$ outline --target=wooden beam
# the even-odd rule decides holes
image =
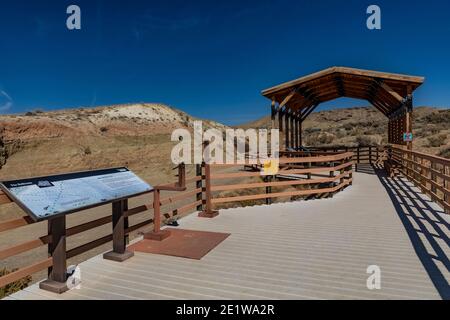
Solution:
[[[340,76],[336,76],[335,78],[335,82],[338,93],[342,96],[345,96],[345,91],[342,79]]]
[[[403,103],[404,98],[400,96],[400,95],[384,82],[382,80],[380,83],[380,87],[390,94],[394,99],[398,101],[398,103]]]
[[[305,88],[298,88],[296,89],[296,93],[297,93],[304,97],[304,99],[308,100],[313,104],[319,104],[320,102],[320,101],[317,97],[317,96],[313,91],[311,88],[303,89]]]
[[[281,103],[280,102],[279,108],[282,108],[286,106],[286,105],[296,93],[294,90],[290,92],[284,99]]]
[[[371,99],[368,99],[368,100],[372,105],[374,107],[386,116],[387,116],[387,115],[383,108],[375,101]]]
[[[309,115],[318,105],[319,104],[316,104],[312,106],[306,110],[305,111],[302,115],[301,117],[301,121],[304,121]]]
[[[382,79],[388,81],[391,83],[395,83],[401,86],[411,85],[415,89],[423,83],[424,79],[423,77],[419,77],[413,76],[366,70],[342,67],[332,67],[285,83],[276,86],[262,91],[263,96],[269,97],[275,94],[303,85],[313,85],[318,82],[331,78],[337,75],[351,79],[356,79],[362,81],[366,79]]]
[[[293,104],[291,102],[290,109],[290,110],[294,112],[298,112],[300,110],[310,106],[310,101],[302,98],[301,103]]]
[[[383,101],[379,98],[378,94],[379,92],[380,86],[379,82],[378,82],[374,80],[368,88],[367,93],[367,100],[373,104],[376,103],[378,107],[378,109],[381,109],[383,114],[387,115],[390,111],[388,107],[384,105]]]

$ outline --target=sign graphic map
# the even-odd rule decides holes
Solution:
[[[81,210],[83,208],[102,204],[152,191],[153,188],[127,168],[117,168],[73,173],[43,177],[9,181],[5,181],[0,184],[1,188],[35,220],[41,220],[51,218],[52,216],[70,213]]]

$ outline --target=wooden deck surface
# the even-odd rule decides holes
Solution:
[[[36,284],[13,295],[8,299],[433,299],[450,298],[449,245],[449,215],[445,216],[440,208],[403,179],[389,179],[367,167],[360,167],[360,172],[354,174],[354,185],[328,199],[293,202],[263,206],[221,210],[220,215],[214,219],[198,218],[195,213],[180,220],[180,228],[231,233],[229,237],[201,260],[195,260],[152,254],[138,253],[126,262],[120,263],[104,260],[99,255],[81,264],[82,287],[59,295],[41,291]],[[378,265],[381,270],[381,290],[367,290],[366,281],[369,276],[366,272],[368,265]]]

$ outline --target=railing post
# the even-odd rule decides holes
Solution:
[[[431,191],[436,194],[436,186],[432,183],[436,183],[436,175],[434,171],[435,169],[436,171],[436,163],[432,161],[430,161],[430,170],[431,176],[430,178],[432,182],[431,185]]]
[[[352,182],[353,174],[353,166],[351,165],[347,167],[349,183],[349,185],[352,185],[353,181]],[[348,161],[352,162],[353,160],[353,154],[352,152],[352,156],[347,159]]]
[[[426,181],[424,177],[424,171],[425,173],[424,166],[424,159],[422,156],[420,159],[420,183],[425,186],[426,189]]]
[[[203,182],[202,165],[200,164],[196,164],[196,176],[201,178],[199,179],[201,180],[196,181],[196,186],[197,190],[199,188],[202,190],[196,194],[196,201],[202,201],[202,203],[198,205],[197,204],[196,210],[198,211],[202,211],[203,209]]]
[[[334,170],[330,170],[329,175],[330,178],[335,177],[335,173]],[[329,187],[334,187],[335,183],[335,181],[331,181],[333,182],[329,183]],[[328,197],[330,198],[333,197],[334,193],[333,192],[329,192],[331,193],[328,193]],[[333,160],[331,163],[330,161],[330,166],[333,167],[334,167],[335,162],[334,164]]]
[[[386,155],[385,168],[384,168],[388,176],[391,177],[392,167],[392,147],[390,146],[386,146],[385,149]]]
[[[344,175],[346,168],[342,168],[341,167],[340,172],[341,177],[339,182],[340,184],[344,183]],[[347,159],[345,158],[341,160],[340,163],[342,165],[346,163]]]
[[[413,164],[413,172],[414,180],[418,181],[417,172],[417,158],[415,154],[414,154],[412,158]]]
[[[264,181],[269,183],[272,182],[272,177],[274,176],[266,176],[265,178],[264,176]],[[266,189],[266,194],[271,194],[271,186],[267,186]],[[269,197],[267,198],[266,199],[266,204],[269,205],[272,203],[272,199]]]
[[[49,270],[49,274],[48,279],[39,283],[39,288],[45,290],[56,293],[62,293],[68,290],[67,283],[67,272],[66,249],[66,217],[64,215],[48,220],[48,233],[51,237],[51,241],[48,245],[48,250],[49,254],[52,258],[52,266]]]
[[[450,202],[450,198],[448,194],[446,193],[445,192],[443,197],[444,201],[444,211],[446,214],[450,214],[450,206],[449,208]],[[450,166],[443,165],[443,171],[445,175],[450,176]],[[443,179],[443,186],[445,189],[449,189],[450,187],[450,185],[449,180],[445,179]]]
[[[103,257],[105,259],[121,262],[133,256],[135,254],[130,251],[126,251],[125,223],[125,219],[124,213],[126,204],[124,199],[120,201],[116,201],[112,203],[112,217],[113,239],[113,250],[104,254]]]
[[[205,164],[204,168],[205,170],[205,207],[203,211],[198,214],[199,217],[204,217],[211,218],[217,216],[219,212],[217,210],[213,210],[212,203],[211,181],[211,168],[210,164]]]
[[[153,192],[154,193],[153,208],[154,215],[153,222],[154,227],[152,232],[145,233],[144,235],[144,239],[154,240],[158,241],[162,241],[170,236],[170,231],[166,229],[165,230],[161,230],[161,214],[160,205],[161,207],[160,198],[160,194],[161,190],[157,188],[155,188]]]
[[[358,165],[360,162],[360,146],[358,146],[357,149],[357,163],[356,161],[355,168],[357,172],[358,170]]]
[[[369,146],[369,164],[372,164],[372,148],[373,147]]]

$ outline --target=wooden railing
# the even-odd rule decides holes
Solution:
[[[206,164],[206,207],[206,211],[214,211],[214,206],[225,203],[261,200],[266,199],[266,203],[270,203],[270,199],[288,197],[331,196],[352,183],[352,162],[353,153],[349,152],[331,154],[313,153],[308,156],[301,152],[290,152],[290,157],[279,157],[279,171],[273,175],[261,175],[262,163],[244,166],[248,170],[242,170],[242,165],[234,164]],[[239,193],[246,190],[254,191],[252,194],[239,195]],[[232,196],[223,192],[234,192]],[[241,181],[245,179],[253,179],[253,181]],[[271,188],[281,189],[275,191]],[[230,168],[236,170],[230,172]]]
[[[444,211],[448,214],[450,213],[450,160],[444,158],[415,151],[408,150],[403,146],[393,145],[388,150],[390,165],[394,170],[398,170],[402,174],[424,193],[428,195],[431,199],[443,207]]]
[[[160,205],[164,208],[161,215],[168,219],[196,210],[202,210],[202,178],[201,165],[196,165],[196,175],[186,179],[186,191],[176,194],[168,193],[160,198]],[[125,210],[124,214],[126,221],[125,235],[128,237],[131,233],[152,224],[154,220],[153,215],[153,202],[147,202],[143,199],[143,204],[132,208],[128,208],[128,199],[125,200]],[[52,267],[52,257],[48,256],[43,256],[39,259],[21,266],[13,265],[7,266],[16,270],[0,277],[0,288],[26,277]],[[7,246],[0,245],[0,260],[4,266],[4,260],[42,247],[51,245],[52,234],[47,234],[38,237],[32,240],[25,241]],[[111,211],[107,209],[107,205],[98,208],[104,208],[106,216],[100,217],[87,222],[66,228],[66,237],[69,238],[87,231],[92,230],[112,223],[112,218]],[[80,244],[66,251],[66,255],[68,259],[72,258],[112,241],[113,239],[112,228],[111,233],[101,237],[97,237],[86,243]],[[7,232],[14,232],[19,229],[29,225],[34,225],[41,224],[45,228],[42,224],[47,222],[35,222],[25,214],[21,213],[22,217],[0,221],[0,236],[8,236]],[[4,205],[12,201],[5,194],[0,191],[0,205]],[[129,220],[141,213],[146,215],[140,217],[139,222]],[[152,195],[148,194],[147,199],[152,199]],[[18,261],[23,259],[15,259]]]
[[[264,201],[269,204],[274,198],[312,198],[329,197],[352,184],[352,165],[357,161],[375,161],[381,152],[380,148],[345,148],[344,152],[340,148],[317,150],[309,152],[296,152],[282,153],[279,162],[279,171],[273,175],[261,175],[261,163],[249,166],[224,164],[196,165],[195,175],[186,179],[186,191],[175,193],[162,191],[160,202],[163,218],[168,219],[193,211],[201,211],[208,214],[214,211],[214,207],[228,203],[237,203],[241,205],[247,201]],[[0,287],[37,273],[52,267],[52,257],[46,255],[38,254],[35,259],[15,259],[14,264],[7,266],[16,270],[0,277]],[[129,200],[126,199],[124,215],[126,220],[125,236],[127,236],[154,223],[153,210],[154,206],[152,201],[141,200],[142,204],[129,208]],[[5,267],[5,261],[22,254],[32,252],[45,246],[50,247],[52,235],[47,233],[30,240],[4,245],[0,244],[0,259]],[[100,217],[96,213],[96,218],[66,228],[66,236],[70,238],[101,227],[111,226],[112,219],[111,210],[105,206],[105,215]],[[108,234],[94,237],[85,243],[79,243],[66,251],[68,260],[109,243],[114,239],[111,228]],[[22,212],[21,217],[0,221],[0,238],[7,239],[9,232],[16,232],[27,226],[42,224],[41,230],[45,230],[44,222],[35,222]],[[6,195],[0,192],[0,206],[12,202]],[[356,150],[359,157],[353,153],[345,150]],[[234,192],[233,196],[225,193],[230,191]],[[443,196],[448,200],[448,192]],[[439,178],[443,175],[435,172]],[[151,200],[151,196],[145,199]]]
[[[335,146],[331,147],[307,147],[308,150],[316,152],[327,152],[325,153],[333,152],[337,153],[348,152],[353,152],[353,160],[355,164],[372,164],[381,163],[386,156],[386,148],[383,146],[357,146],[353,147],[341,146]]]

